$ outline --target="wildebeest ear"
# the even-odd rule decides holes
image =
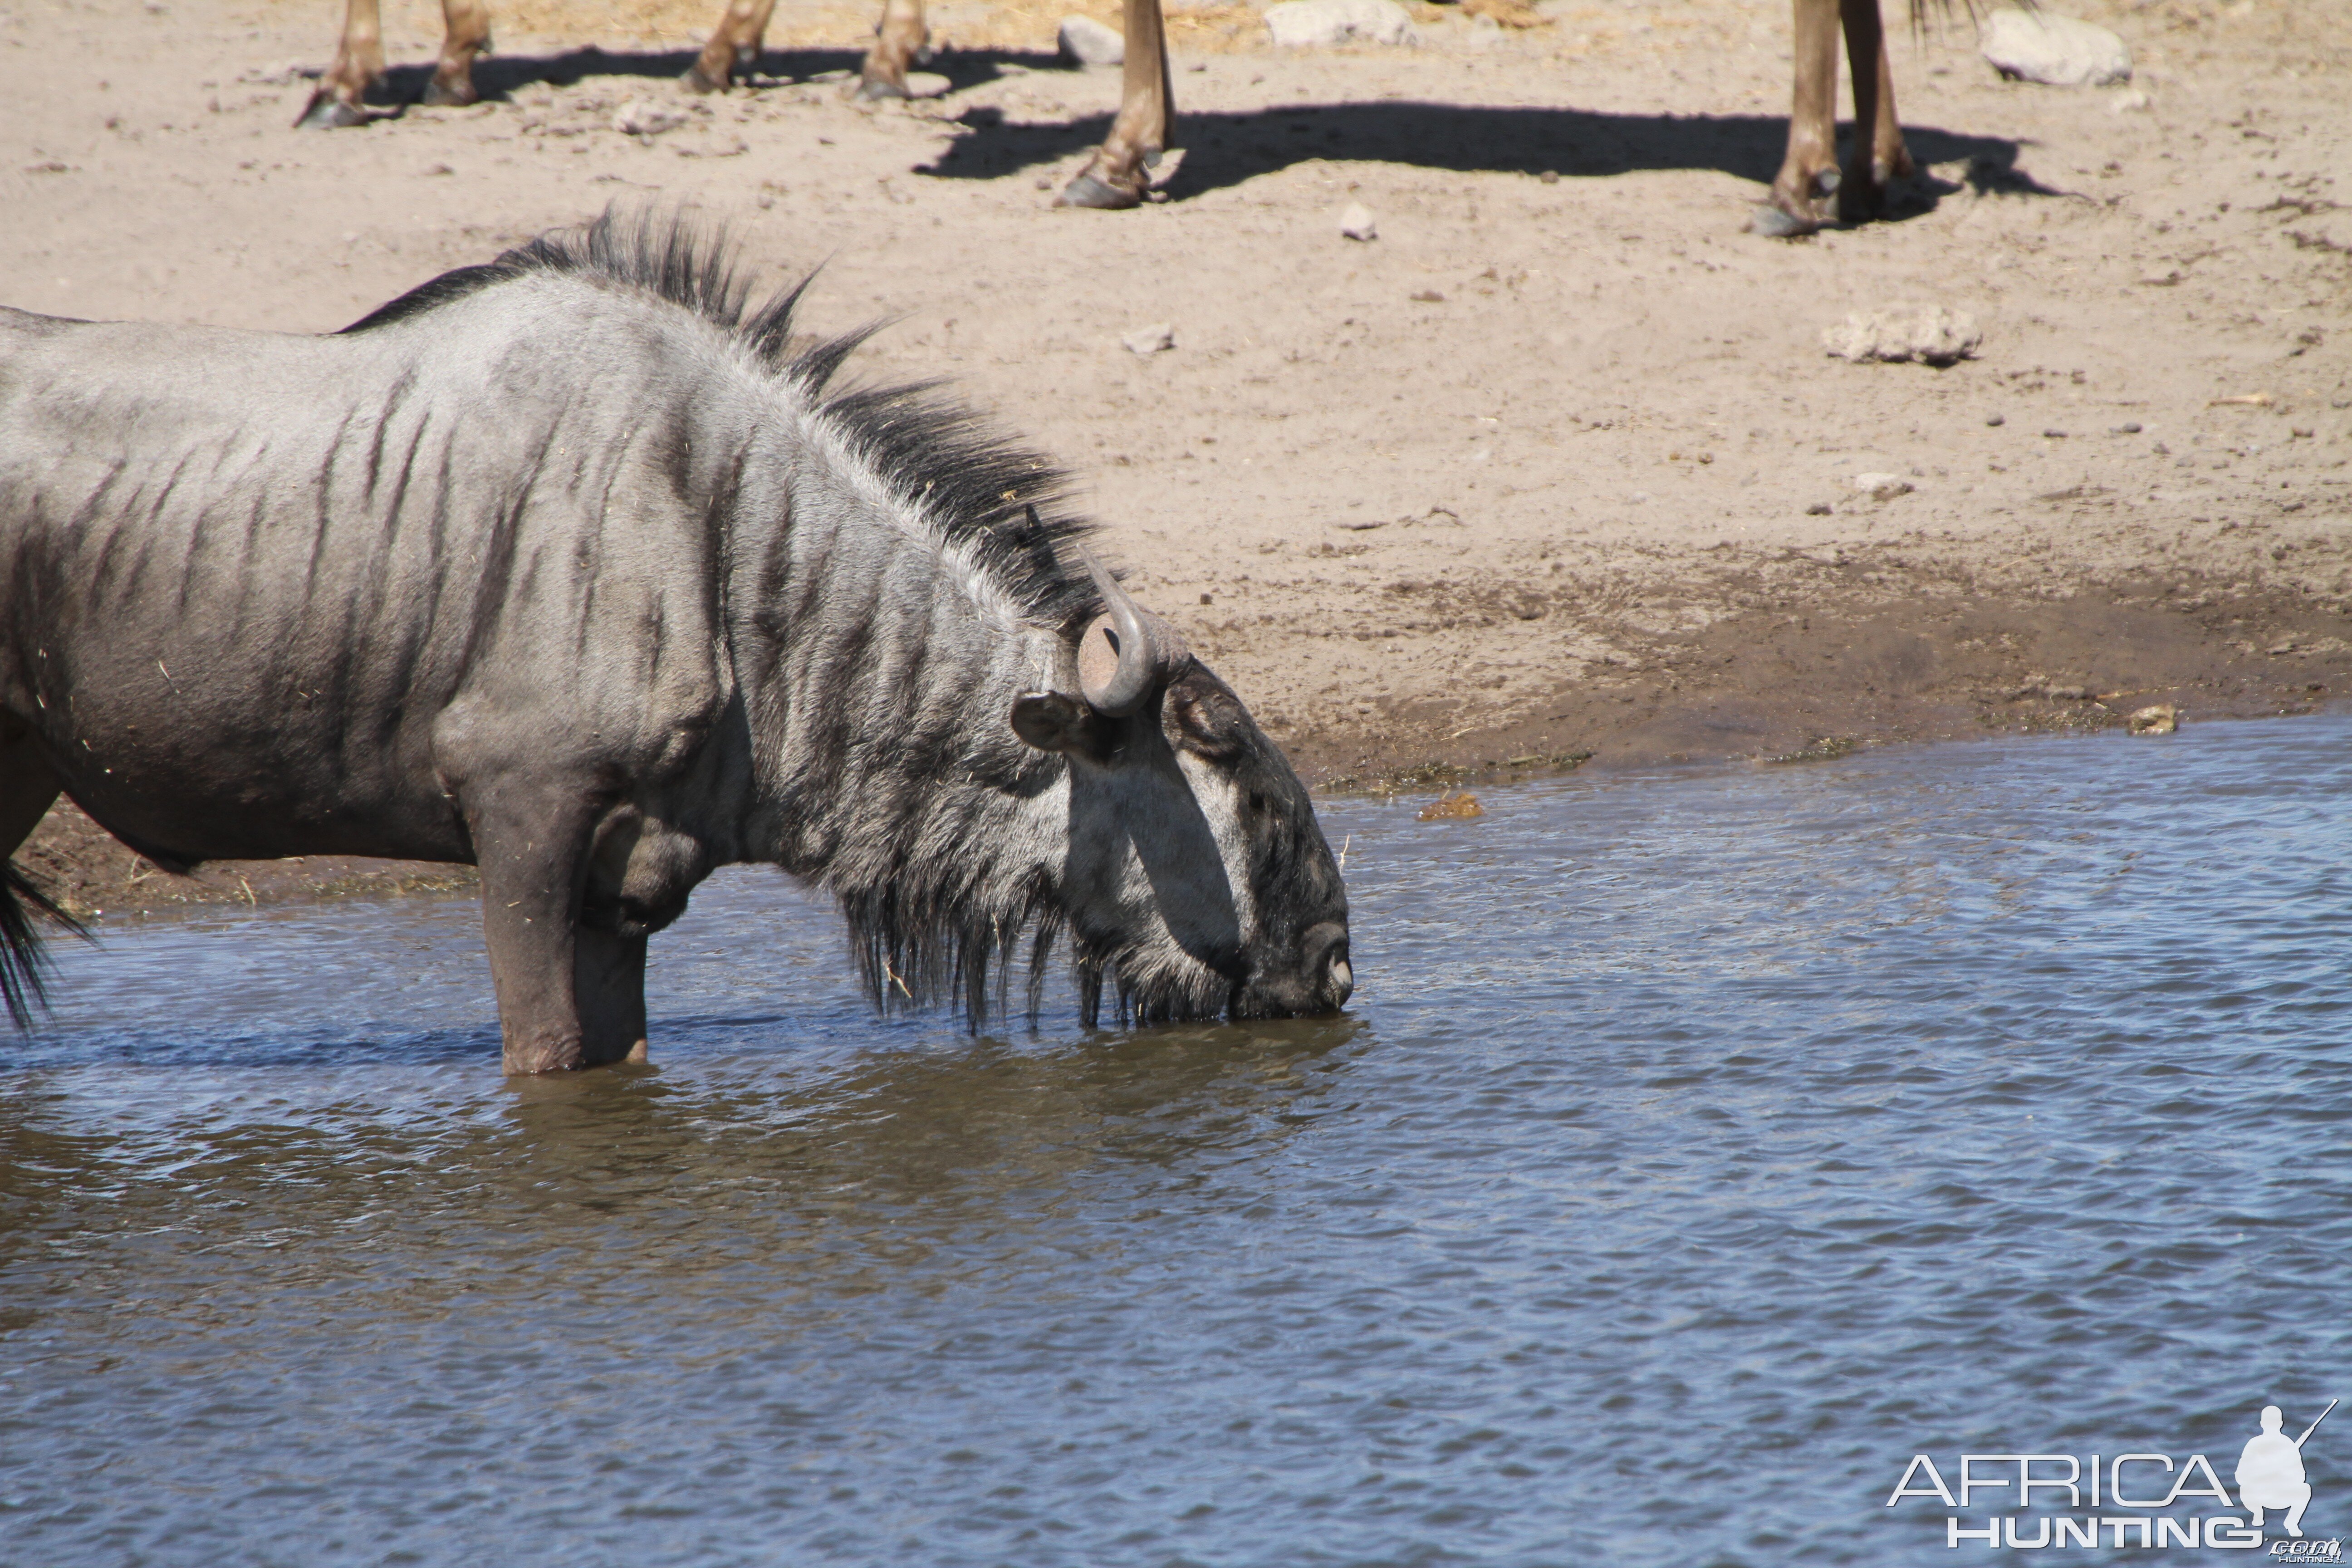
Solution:
[[[1165,710],[1173,742],[1181,747],[1213,761],[1228,761],[1244,751],[1250,722],[1238,699],[1220,682],[1196,674],[1177,681],[1167,692]]]
[[[1090,713],[1083,703],[1064,694],[1047,691],[1025,693],[1016,699],[1010,711],[1010,723],[1015,733],[1028,745],[1046,752],[1068,752],[1081,748]]]

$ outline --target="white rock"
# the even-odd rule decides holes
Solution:
[[[2130,80],[2133,67],[2129,50],[2119,37],[2105,28],[2041,9],[2031,12],[2007,7],[1990,12],[1979,32],[1979,53],[2005,77],[2059,86],[2105,86]]]
[[[1899,476],[1890,473],[1871,472],[1855,475],[1852,484],[1857,492],[1870,499],[1884,501],[1909,493],[1915,489],[1912,484]]]
[[[1370,241],[1376,239],[1378,231],[1376,221],[1370,211],[1360,204],[1349,204],[1343,211],[1340,217],[1340,231],[1346,238],[1360,241]]]
[[[1859,363],[1874,360],[1892,362],[1917,361],[1941,366],[1972,355],[1981,341],[1981,333],[1971,315],[1939,306],[1907,306],[1850,313],[1843,324],[1823,330],[1821,342],[1830,354]]]
[[[2146,110],[2150,107],[2150,99],[2146,92],[2137,89],[2128,89],[2111,96],[2108,104],[2110,112],[2117,115]]]
[[[1084,67],[1115,66],[1124,63],[1124,37],[1118,31],[1092,18],[1082,16],[1071,16],[1061,21],[1058,36],[1059,56],[1065,63]]]
[[[625,134],[650,137],[674,129],[685,123],[687,116],[647,104],[640,100],[633,99],[626,101],[615,111],[612,122],[613,129]]]
[[[1123,334],[1120,341],[1127,349],[1141,357],[1173,349],[1172,324],[1163,322],[1142,327]]]
[[[1269,8],[1264,16],[1272,40],[1276,46],[1290,47],[1325,47],[1352,42],[1366,42],[1388,45],[1417,45],[1422,39],[1405,10],[1390,0],[1286,0]]]

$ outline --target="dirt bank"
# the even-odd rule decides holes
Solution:
[[[1590,754],[1592,763],[1828,754],[1853,744],[2095,724],[2160,700],[2199,718],[2298,710],[2350,689],[2352,221],[2336,173],[2352,130],[2352,4],[2069,5],[2124,34],[2141,66],[2128,94],[2001,83],[1955,34],[1897,50],[1898,100],[1927,173],[1893,222],[1787,245],[1739,231],[1778,159],[1789,68],[1783,0],[1674,5],[1549,0],[1544,26],[1502,33],[1423,5],[1424,47],[1276,54],[1244,5],[1187,10],[1173,45],[1187,157],[1165,205],[1122,216],[1048,211],[1117,97],[1116,75],[1049,68],[1055,11],[958,3],[934,11],[946,97],[875,110],[812,78],[855,63],[862,9],[783,8],[761,89],[692,100],[671,85],[701,21],[681,4],[504,10],[488,103],[324,135],[289,128],[332,42],[332,5],[101,0],[0,11],[0,300],[34,310],[325,331],[434,273],[627,196],[698,206],[730,222],[761,274],[780,283],[823,261],[809,314],[820,329],[898,317],[866,358],[871,376],[945,375],[1069,464],[1144,598],[1174,617],[1324,785]],[[364,867],[218,868],[191,885],[149,876],[60,813],[30,852],[86,908],[381,886]],[[1985,331],[1979,356],[1943,370],[1829,360],[1818,335],[1851,310],[1913,300],[1971,311]],[[389,7],[387,46],[412,91],[437,38],[437,7]],[[684,117],[651,138],[612,129],[632,98]],[[1342,238],[1338,211],[1353,200],[1378,216],[1377,241]],[[1119,335],[1164,321],[1175,348],[1138,358]]]

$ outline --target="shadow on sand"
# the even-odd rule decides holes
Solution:
[[[1788,122],[1784,116],[1630,114],[1561,108],[1497,107],[1388,100],[1179,115],[1178,140],[1188,154],[1165,193],[1178,201],[1316,159],[1379,162],[1450,172],[1596,177],[1646,171],[1706,170],[1769,185],[1784,151]],[[992,106],[971,106],[957,121],[965,133],[918,174],[944,179],[985,180],[1012,176],[1076,156],[1098,144],[1109,128],[1107,113],[1045,123],[1015,123]],[[1960,182],[1925,174],[1891,194],[1889,216],[1897,219],[1933,210],[1940,199],[1959,190],[2062,195],[2018,169],[2021,141],[1914,125],[1905,132],[1921,169],[1966,163]],[[569,87],[595,75],[675,80],[693,61],[690,51],[614,52],[589,47],[551,57],[487,57],[476,67],[475,80],[484,99],[501,99],[533,82]],[[1002,79],[1008,65],[1034,73],[1056,68],[1053,55],[1025,50],[944,51],[926,65],[961,90]],[[863,54],[850,49],[769,50],[752,81],[761,87],[858,69]],[[388,102],[415,102],[430,79],[429,65],[394,67],[380,89]]]

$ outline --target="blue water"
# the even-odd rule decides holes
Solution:
[[[1348,849],[1359,997],[1343,1021],[1087,1035],[1059,990],[1039,1030],[971,1041],[935,1016],[878,1020],[853,994],[837,921],[772,872],[728,872],[655,947],[656,1068],[504,1083],[472,905],[425,900],[110,926],[99,950],[65,952],[53,1025],[0,1055],[0,1561],[10,1563],[1161,1565],[1948,1563],[1947,1514],[1979,1529],[2003,1501],[1885,1503],[1915,1452],[1954,1474],[1961,1452],[2207,1455],[2223,1484],[2266,1402],[2297,1432],[2352,1380],[2352,721],[2200,725],[2166,740],[2042,739],[1878,752],[1813,766],[1562,781],[1487,792],[1481,821],[1422,825],[1409,802],[1328,801],[1325,826]],[[2305,1446],[2314,1537],[2352,1535],[2352,1416],[2339,1411]],[[2175,1547],[2166,1563],[2269,1561]]]

